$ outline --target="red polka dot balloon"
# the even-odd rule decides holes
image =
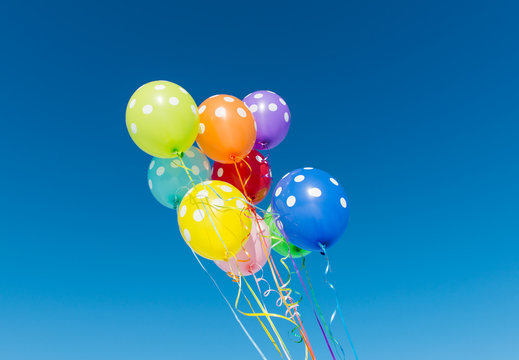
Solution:
[[[235,164],[224,164],[215,162],[213,166],[212,179],[224,181],[233,185],[241,191],[252,203],[256,204],[265,198],[269,191],[272,180],[272,175],[270,167],[266,159],[261,153],[256,150],[252,150],[243,160]]]

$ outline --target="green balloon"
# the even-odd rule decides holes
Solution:
[[[126,110],[126,126],[131,137],[138,147],[150,155],[160,158],[173,158],[180,152],[188,150],[193,144],[197,136],[199,127],[199,117],[196,103],[187,91],[178,85],[167,81],[154,81],[141,86],[131,97]]]
[[[284,257],[289,256],[289,250],[292,257],[297,258],[303,257],[311,253],[311,251],[308,251],[291,244],[289,245],[275,224],[275,222],[271,213],[271,207],[269,207],[265,215],[264,220],[269,227],[272,243],[272,249]]]

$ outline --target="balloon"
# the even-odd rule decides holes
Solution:
[[[270,254],[271,242],[270,233],[268,227],[262,219],[258,219],[259,222],[253,221],[251,233],[246,243],[241,251],[237,253],[235,257],[231,258],[227,261],[214,261],[219,268],[228,273],[232,273],[237,276],[244,275],[244,276],[251,275],[257,272],[266,264],[268,255]],[[262,233],[262,237],[260,237],[260,231],[258,228],[258,223]],[[265,250],[267,251],[267,255],[265,254]]]
[[[321,251],[320,244],[327,248],[333,245],[343,233],[347,225],[349,214],[345,192],[336,180],[324,171],[311,168],[303,168],[291,172],[284,176],[276,186],[272,202],[272,210],[280,216],[276,221],[276,225],[288,241],[301,248],[312,251]]]
[[[274,218],[271,213],[271,208],[270,205],[264,218],[265,222],[269,228],[270,233],[272,241],[272,249],[282,256],[285,257],[290,255],[294,258],[298,258],[303,257],[311,253],[311,251],[307,251],[287,242],[283,236],[280,232],[275,223]]]
[[[291,117],[289,109],[285,101],[280,96],[273,92],[263,90],[254,92],[246,96],[243,100],[254,116],[257,127],[257,134],[254,148],[260,150],[273,148],[280,144],[286,136],[289,130]]]
[[[188,149],[195,141],[199,127],[199,119],[196,104],[191,96],[179,85],[166,81],[153,81],[142,86],[132,95],[126,109],[126,126],[131,137],[137,146],[150,155],[161,158],[171,158]]]
[[[221,163],[233,163],[241,160],[252,150],[256,137],[256,130],[253,115],[242,101],[233,96],[227,95],[215,95],[205,100],[199,107],[200,121],[200,127],[197,142],[206,155],[212,159]]]
[[[270,188],[272,180],[272,175],[270,167],[265,157],[256,150],[252,150],[244,159],[236,164],[223,164],[215,162],[213,167],[212,180],[222,180],[231,184],[240,190],[248,198],[255,204],[258,203],[266,197]],[[245,190],[243,186],[245,184]]]
[[[180,204],[177,217],[180,231],[185,241],[197,254],[212,260],[226,260],[238,253],[251,232],[252,216],[246,205],[246,200],[239,190],[227,183],[220,181],[213,181],[209,180],[197,185],[187,192]]]
[[[190,170],[191,180],[182,166],[181,160],[177,157],[169,159],[153,158],[149,166],[148,175],[148,184],[151,191],[156,200],[163,205],[175,210],[185,194],[193,185],[191,179],[197,184],[210,179],[211,168],[207,157],[197,148],[193,146],[185,151],[182,160],[184,164]]]

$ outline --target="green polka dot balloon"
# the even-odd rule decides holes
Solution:
[[[293,258],[298,258],[306,256],[312,252],[298,247],[292,244],[288,245],[286,240],[280,232],[276,225],[271,212],[271,208],[270,205],[264,218],[265,223],[266,223],[270,230],[272,246],[271,249],[275,251],[279,254],[284,257],[289,256],[290,253]]]
[[[188,150],[195,140],[197,136],[199,125],[198,111],[195,101],[185,89],[174,83],[167,81],[153,81],[142,86],[133,94],[128,103],[126,111],[126,125],[129,133],[135,144],[145,152],[155,157],[162,158],[171,158],[184,151]]]

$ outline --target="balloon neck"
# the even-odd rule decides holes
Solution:
[[[228,252],[226,252],[225,256],[226,257],[222,260],[226,262],[230,261],[231,258],[235,256],[233,255]]]
[[[321,255],[325,256],[326,254],[326,252],[325,245],[319,242],[318,244],[321,249]]]
[[[230,155],[229,157],[232,162],[235,163],[239,163],[243,161],[245,159],[243,158],[242,158],[236,155]]]
[[[249,273],[254,274],[255,272],[259,271],[260,267],[257,264],[253,263],[249,266],[248,272],[249,270]]]

